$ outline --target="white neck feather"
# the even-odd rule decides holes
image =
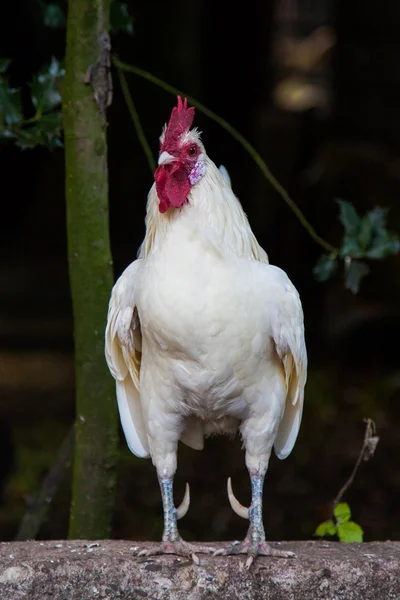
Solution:
[[[239,256],[268,263],[268,257],[264,250],[259,246],[239,201],[234,194],[231,188],[215,165],[205,154],[204,159],[206,167],[206,173],[198,183],[194,185],[188,197],[188,202],[180,209],[169,208],[164,214],[159,212],[159,201],[154,183],[148,197],[146,221],[146,234],[139,253],[140,258],[146,258],[153,248],[161,245],[176,220],[188,219],[192,223],[202,224],[213,231],[221,247],[229,249]]]

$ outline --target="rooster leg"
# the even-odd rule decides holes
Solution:
[[[197,557],[197,553],[214,553],[215,549],[205,546],[191,544],[182,540],[177,527],[177,520],[185,515],[189,507],[190,499],[188,483],[186,486],[185,496],[181,505],[176,509],[174,505],[173,496],[173,477],[160,477],[159,480],[162,496],[164,515],[164,529],[161,544],[154,548],[145,549],[139,552],[138,556],[147,556],[165,554],[173,554],[186,557],[191,558],[196,565],[200,564],[199,558]]]
[[[160,478],[159,482],[161,490],[164,514],[164,530],[162,539],[166,544],[180,541],[180,537],[177,526],[178,512],[174,505],[173,494],[173,478]]]
[[[227,548],[215,551],[215,555],[247,554],[246,568],[249,569],[256,556],[260,555],[286,558],[295,557],[295,553],[279,550],[271,547],[265,540],[265,535],[262,514],[262,498],[265,473],[253,472],[250,471],[251,486],[252,492],[252,499],[250,507],[247,509],[238,502],[233,493],[230,480],[228,478],[228,494],[231,505],[233,509],[238,515],[249,519],[250,523],[248,532],[243,542],[236,542]]]

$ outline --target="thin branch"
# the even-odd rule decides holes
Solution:
[[[253,159],[269,182],[294,213],[303,226],[314,241],[335,256],[339,254],[339,249],[335,247],[319,236],[285,189],[274,176],[256,149],[231,125],[227,121],[216,114],[194,98],[139,67],[127,64],[121,61],[114,55],[113,62],[116,67],[121,70],[131,72],[145,79],[162,88],[171,94],[185,96],[191,104],[204,114],[216,122],[236,139],[249,154]]]
[[[42,487],[34,501],[28,508],[23,518],[18,532],[15,538],[16,541],[35,539],[45,518],[51,502],[56,492],[59,487],[67,469],[70,467],[73,455],[75,432],[75,427],[72,426],[58,449],[55,459],[43,482]]]
[[[366,428],[362,447],[355,465],[352,472],[342,488],[341,488],[333,502],[333,506],[336,506],[340,501],[347,490],[354,480],[354,479],[362,460],[367,460],[371,457],[379,439],[375,435],[376,429],[374,421],[371,418],[365,419],[366,424]]]
[[[129,111],[137,133],[137,135],[148,162],[152,175],[157,167],[149,144],[146,138],[131,94],[123,71],[118,65],[117,67],[117,71],[125,101]]]

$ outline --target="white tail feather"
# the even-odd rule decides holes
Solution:
[[[146,458],[150,456],[148,443],[138,391],[133,384],[129,375],[122,381],[116,381],[116,388],[119,413],[122,426],[128,446],[132,453],[141,458]]]

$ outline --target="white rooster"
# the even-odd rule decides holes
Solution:
[[[177,530],[177,519],[185,514],[189,505],[189,487],[180,508],[175,509],[172,492],[179,440],[195,449],[203,449],[204,436],[213,433],[234,433],[239,427],[244,444],[246,465],[251,478],[252,498],[250,508],[243,507],[234,496],[228,478],[228,494],[232,509],[251,523],[245,540],[215,554],[248,554],[247,568],[257,555],[288,556],[293,554],[272,549],[265,540],[262,516],[262,491],[272,447],[280,459],[286,458],[293,448],[301,421],[307,364],[302,307],[297,291],[283,270],[268,264],[268,257],[255,238],[240,204],[232,191],[227,173],[219,170],[207,155],[197,130],[191,129],[195,110],[179,97],[160,139],[160,152],[154,185],[149,192],[146,221],[147,230],[138,258],[123,273],[113,288],[109,309],[106,333],[106,359],[115,379],[120,418],[129,448],[137,457],[151,457],[156,468],[162,495],[164,514],[164,531],[160,547],[141,552],[145,554],[172,553],[191,557],[198,562],[195,552],[213,552],[212,548],[195,546],[182,540]]]

